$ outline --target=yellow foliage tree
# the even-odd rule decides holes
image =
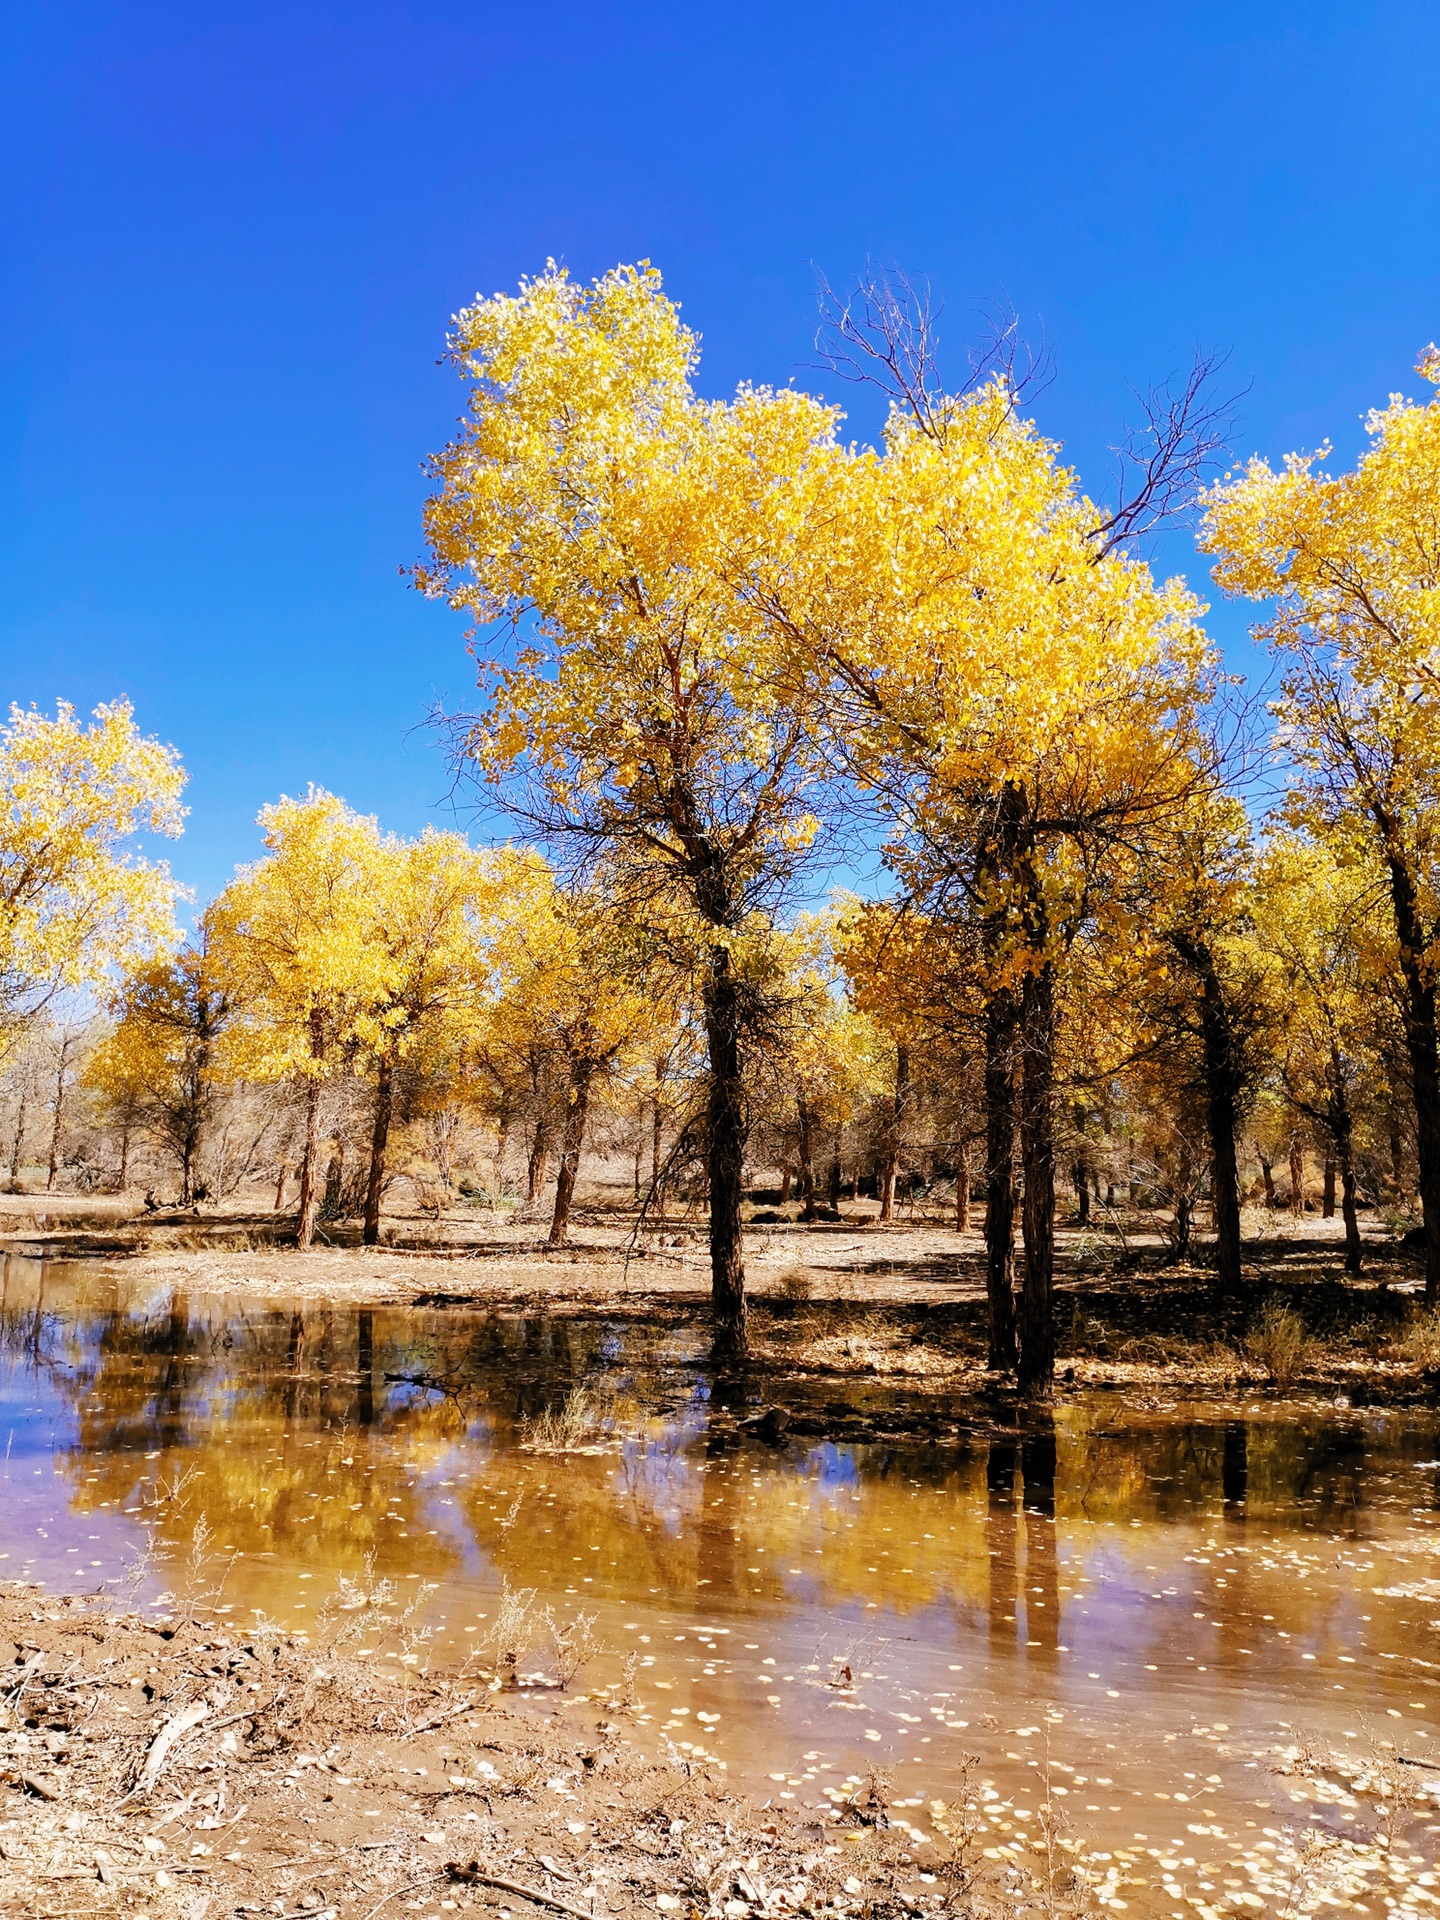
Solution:
[[[216,965],[227,977],[241,1014],[227,1036],[226,1057],[233,1075],[260,1082],[298,1081],[304,1088],[305,1123],[297,1223],[298,1246],[312,1243],[319,1196],[318,1165],[321,1094],[326,1081],[350,1064],[358,1015],[383,991],[381,946],[372,936],[376,907],[372,885],[383,847],[376,821],[356,814],[336,797],[313,787],[303,800],[283,799],[262,809],[259,818],[268,852],[263,860],[241,869],[207,915]]]
[[[495,941],[496,1000],[485,1023],[486,1039],[513,1054],[537,1051],[558,1061],[563,1087],[560,1154],[549,1239],[552,1245],[564,1245],[596,1085],[618,1069],[656,1051],[658,1038],[675,1020],[668,1018],[663,995],[638,983],[633,944],[617,921],[604,886],[563,890],[543,862],[515,855],[512,882],[507,892],[505,925]]]
[[[821,774],[809,734],[809,682],[776,680],[771,630],[735,596],[731,555],[747,542],[758,502],[783,502],[801,468],[832,436],[832,412],[799,393],[744,389],[732,403],[702,403],[690,388],[698,348],[650,267],[619,268],[585,288],[553,266],[513,296],[480,300],[457,318],[450,356],[473,390],[462,434],[432,462],[438,490],[425,515],[432,557],[418,584],[486,622],[510,622],[521,640],[509,663],[483,669],[484,708],[462,731],[463,750],[482,775],[502,784],[518,814],[549,839],[604,865],[634,925],[662,924],[670,952],[693,971],[703,1009],[710,1068],[707,1131],[713,1308],[719,1345],[743,1344],[745,1309],[740,1207],[746,1120],[743,1066],[755,1008],[756,969],[746,947],[764,928],[814,830],[809,798]]]
[[[1425,1230],[1427,1299],[1440,1301],[1440,1055],[1437,1051],[1437,966],[1440,962],[1440,543],[1436,534],[1440,495],[1440,394],[1422,406],[1395,394],[1368,418],[1371,446],[1351,471],[1332,477],[1320,464],[1326,453],[1289,455],[1278,472],[1259,459],[1209,493],[1201,547],[1215,556],[1214,577],[1228,593],[1275,602],[1274,610],[1257,628],[1286,662],[1277,711],[1280,739],[1296,769],[1286,812],[1292,824],[1333,842],[1341,859],[1369,857],[1384,876],[1397,942],[1406,1042],[1415,1106],[1419,1180]],[[1416,371],[1440,386],[1440,349],[1429,346]]]
[[[788,650],[797,682],[825,676],[828,737],[835,758],[897,826],[892,859],[911,895],[963,897],[977,921],[985,998],[988,1106],[987,1226],[992,1366],[1018,1369],[1026,1390],[1048,1392],[1053,1369],[1054,1082],[1059,971],[1070,946],[1096,909],[1113,862],[1147,826],[1159,827],[1195,777],[1195,711],[1208,689],[1210,659],[1194,598],[1178,580],[1161,584],[1113,538],[1116,520],[1085,497],[1052,443],[1018,415],[1013,385],[999,376],[966,393],[895,404],[881,450],[825,447],[805,464],[786,493],[757,499],[736,590]],[[1018,1342],[1012,1268],[1012,1161],[1017,1123],[1024,1166],[1024,1270]]]
[[[203,939],[173,954],[139,962],[110,995],[109,1008],[116,1023],[87,1061],[85,1082],[118,1106],[129,1106],[143,1129],[175,1163],[180,1177],[179,1205],[189,1207],[199,1198],[199,1157],[221,1077],[218,1055],[233,1007]]]
[[[167,948],[175,940],[174,909],[180,890],[164,864],[141,857],[131,844],[140,832],[175,836],[181,831],[183,776],[175,750],[138,733],[130,705],[123,700],[98,707],[88,727],[77,720],[74,708],[62,701],[54,718],[14,706],[0,732],[0,1039],[8,1044],[58,991],[98,986],[115,967],[136,964]]]

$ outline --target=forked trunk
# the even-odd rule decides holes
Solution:
[[[387,1057],[381,1061],[378,1076],[362,1235],[363,1245],[375,1245],[379,1242],[381,1198],[383,1189],[388,1138],[393,1114],[393,1065]]]
[[[716,1350],[723,1354],[743,1353],[746,1337],[746,1311],[741,1208],[746,1122],[741,1043],[741,996],[726,949],[716,948],[705,987],[704,1008],[710,1075],[707,1115],[712,1303]]]

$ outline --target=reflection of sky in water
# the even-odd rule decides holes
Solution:
[[[1426,1414],[1355,1413],[1302,1422],[1266,1408],[1129,1413],[1105,1395],[1061,1402],[1054,1419],[949,1445],[742,1444],[709,1428],[697,1345],[625,1326],[474,1313],[291,1309],[127,1290],[124,1280],[10,1260],[0,1303],[0,1575],[115,1593],[151,1538],[160,1559],[147,1590],[174,1583],[201,1513],[232,1564],[223,1600],[240,1623],[256,1608],[302,1627],[339,1579],[372,1565],[405,1593],[428,1581],[436,1649],[448,1658],[481,1643],[503,1579],[567,1614],[593,1610],[610,1651],[578,1681],[577,1725],[632,1652],[640,1701],[630,1731],[714,1754],[763,1791],[806,1797],[874,1762],[893,1765],[901,1798],[945,1790],[963,1752],[975,1752],[1011,1796],[1032,1789],[1046,1734],[1078,1819],[1129,1838],[1189,1805],[1254,1831],[1288,1811],[1289,1787],[1261,1757],[1296,1729],[1339,1742],[1377,1724],[1422,1759],[1440,1740],[1440,1544],[1436,1422]],[[518,1451],[525,1421],[585,1378],[617,1389],[627,1437],[603,1452],[552,1457]],[[848,1665],[853,1688],[826,1684]]]

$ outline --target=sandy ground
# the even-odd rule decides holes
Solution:
[[[205,1920],[264,1913],[316,1920],[370,1920],[381,1912],[493,1910],[595,1919],[605,1914],[900,1913],[937,1907],[969,1885],[974,1867],[940,1833],[920,1842],[886,1815],[882,1782],[858,1791],[851,1805],[794,1810],[746,1804],[677,1752],[657,1764],[632,1751],[622,1735],[627,1703],[531,1686],[528,1708],[492,1668],[431,1675],[422,1645],[383,1597],[348,1594],[307,1643],[276,1631],[243,1631],[186,1610],[160,1622],[21,1587],[5,1587],[0,1604],[0,1914],[31,1917],[109,1913]],[[1058,1892],[1070,1877],[1064,1861],[1046,1879]]]

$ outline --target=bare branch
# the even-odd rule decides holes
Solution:
[[[1022,396],[1038,394],[1053,378],[1050,358],[1043,344],[1037,351],[1020,338],[1018,319],[1007,300],[982,304],[983,327],[968,354],[969,374],[958,390],[946,391],[938,372],[940,306],[936,306],[928,279],[917,281],[897,267],[866,270],[848,296],[838,296],[822,276],[820,282],[821,322],[816,335],[818,366],[854,383],[872,385],[905,410],[928,437],[943,441],[954,404],[997,376],[1003,380],[1017,406]]]
[[[1197,348],[1190,371],[1177,387],[1174,376],[1138,395],[1144,420],[1127,430],[1122,440],[1111,449],[1116,461],[1114,507],[1091,534],[1100,552],[1108,553],[1124,541],[1141,539],[1167,521],[1174,521],[1192,510],[1205,477],[1219,467],[1233,432],[1235,408],[1249,387],[1221,397],[1216,389],[1228,356]]]

